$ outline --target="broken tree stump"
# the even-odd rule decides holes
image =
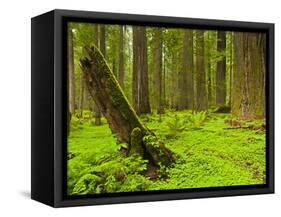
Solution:
[[[172,152],[157,138],[155,134],[145,127],[128,101],[113,73],[112,73],[99,49],[94,46],[89,47],[85,46],[84,51],[85,55],[80,60],[81,68],[85,76],[87,87],[91,96],[108,122],[109,126],[113,133],[117,135],[120,141],[129,144],[129,154],[137,154],[148,160],[151,163],[155,165],[162,165],[169,166],[174,160]]]

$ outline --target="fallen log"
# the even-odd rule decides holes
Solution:
[[[109,126],[114,134],[116,134],[120,141],[129,144],[128,153],[130,154],[137,154],[148,160],[152,165],[170,165],[174,160],[173,154],[156,136],[152,131],[145,127],[128,101],[113,73],[112,73],[99,49],[94,46],[89,47],[85,46],[84,49],[84,56],[80,60],[81,68],[85,76],[87,87],[91,96],[108,122]]]

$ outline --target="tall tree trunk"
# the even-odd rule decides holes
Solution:
[[[163,88],[163,106],[165,110],[166,106],[166,50],[164,44],[163,45],[163,82],[162,80],[163,86],[162,84]]]
[[[70,122],[72,114],[74,114],[75,110],[75,74],[74,61],[73,42],[73,33],[72,28],[69,28],[68,31],[68,47],[67,51],[68,59],[68,122]],[[70,123],[68,123],[68,131],[69,133],[69,129]]]
[[[105,39],[104,38],[104,42],[100,39],[103,34],[105,38],[105,33],[106,32],[102,33],[102,27],[100,25],[96,24],[94,24],[94,34],[93,39],[94,37],[94,43],[96,47],[100,47],[102,43],[105,43]],[[99,109],[97,105],[95,103],[90,107],[93,108],[94,112],[95,120],[95,125],[101,125],[101,114]],[[105,31],[104,28],[103,26],[103,30]],[[105,49],[105,44],[104,47]]]
[[[115,56],[112,61],[112,71],[115,77],[117,78],[118,76],[117,69],[117,65],[116,67],[117,63]],[[116,47],[114,44],[113,51],[115,55],[116,53]]]
[[[99,47],[99,25],[98,24],[94,24],[93,27],[93,32],[94,36],[93,34],[93,40],[96,47]]]
[[[177,53],[174,51],[172,54],[172,58],[171,63],[172,61],[171,76],[171,95],[171,108],[177,110],[178,108],[178,101],[177,97],[178,87],[178,81],[177,62]]]
[[[207,76],[207,90],[208,96],[207,94],[208,100],[208,106],[213,105],[213,100],[212,83],[212,72],[211,68],[212,53],[212,49],[211,45],[213,42],[211,39],[210,31],[205,34],[205,40],[206,38],[205,45],[205,68]]]
[[[154,100],[156,103],[156,107],[158,115],[159,114],[164,114],[163,97],[162,90],[163,92],[162,85],[162,48],[163,44],[162,33],[162,29],[157,27],[154,31],[152,53],[153,51],[153,88],[154,92],[153,97],[154,95]]]
[[[226,104],[226,58],[225,54],[226,44],[226,35],[225,31],[218,31],[217,38],[217,50],[221,55],[222,53],[223,57],[221,60],[217,62],[217,66],[216,85],[216,104],[221,106]]]
[[[105,26],[103,25],[99,25],[99,46],[100,50],[104,57],[106,56],[106,41],[105,36],[106,38],[105,33]],[[101,125],[101,114],[99,106],[96,103],[95,114],[95,125]]]
[[[114,41],[112,44],[112,47],[111,47],[113,55],[112,62],[112,71],[116,78],[118,78],[118,52],[119,54],[118,47],[118,43]],[[111,32],[113,40],[116,40],[118,36],[118,33],[116,29],[114,29],[116,28],[112,29],[112,34]],[[107,59],[107,58],[108,57],[104,58]]]
[[[75,77],[74,60],[73,43],[73,33],[71,28],[69,28],[68,49],[68,59],[69,57],[68,66],[69,86],[69,110],[71,114],[74,113],[75,109]]]
[[[119,45],[119,78],[118,76],[119,83],[122,89],[124,90],[124,78],[125,78],[124,55],[124,26],[120,26],[120,30]]]
[[[232,89],[233,73],[233,32],[229,32],[230,42],[230,63],[229,78],[229,99],[228,106],[230,106],[231,108],[232,100]]]
[[[208,105],[213,105],[213,101],[212,86],[212,77],[211,62],[211,56],[209,51],[206,59],[207,62],[206,66],[207,65],[208,78],[207,82],[208,92]]]
[[[133,27],[133,82],[132,89],[133,105],[138,115],[139,114],[146,114],[151,112],[149,100],[148,83],[148,75],[147,52],[146,31],[146,27]]]
[[[232,107],[232,114],[242,119],[264,118],[265,114],[265,58],[266,36],[264,33],[250,33],[234,32],[234,63],[233,74]]]
[[[79,108],[80,116],[83,117],[83,113],[85,98],[85,84],[84,86],[85,82],[84,76],[81,72],[80,77],[80,89],[79,104]]]
[[[196,30],[196,78],[196,90],[197,88],[196,95],[196,102],[197,100],[196,110],[199,111],[206,110],[208,107],[208,103],[206,85],[206,78],[204,60],[204,31],[202,30]]]
[[[137,113],[138,113],[138,100],[139,102],[138,96],[139,98],[138,89],[139,79],[138,64],[139,60],[138,59],[139,47],[137,44],[139,43],[138,28],[139,27],[133,27],[133,59],[132,81],[132,104]]]
[[[159,141],[156,136],[143,125],[125,96],[112,72],[111,72],[99,50],[95,47],[90,48],[86,47],[85,48],[87,55],[81,59],[81,66],[86,78],[88,88],[93,99],[96,103],[107,120],[112,131],[114,133],[118,136],[121,142],[127,142],[130,146],[130,154],[137,154],[148,160],[156,166],[160,164],[165,165],[169,165],[174,161],[172,152],[164,146],[164,144]]]
[[[211,93],[212,91],[211,98],[210,102],[211,100],[212,105],[216,105],[216,87],[217,83],[216,79],[217,69],[216,65],[217,63],[216,59],[210,58],[211,76]],[[211,51],[212,53],[217,52],[217,36],[218,32],[216,32],[212,31],[214,32],[209,32],[211,39]]]
[[[90,105],[89,106],[88,96],[88,92],[86,87],[86,83],[84,75],[83,76],[84,89],[83,94],[83,107],[82,105],[83,109],[89,109]]]
[[[193,93],[194,95],[193,86],[193,39],[192,30],[184,30],[183,42],[182,61],[182,69],[179,74],[179,101],[179,105],[178,109],[181,110],[188,109],[192,109],[193,107]]]

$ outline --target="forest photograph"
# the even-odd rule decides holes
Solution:
[[[172,190],[253,185],[266,184],[266,33],[250,32],[146,26],[73,22],[68,22],[67,29],[67,119],[67,195],[88,195],[131,192],[143,192],[163,190]]]

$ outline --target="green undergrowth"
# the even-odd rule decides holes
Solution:
[[[211,187],[261,184],[265,183],[265,132],[254,128],[232,128],[225,120],[232,118],[227,114],[218,114],[203,112],[193,114],[189,111],[176,112],[170,111],[161,116],[156,114],[142,116],[141,118],[145,125],[150,129],[175,153],[176,163],[168,168],[160,168],[159,179],[152,180],[144,175],[148,162],[136,156],[124,157],[119,150],[127,144],[117,144],[116,140],[103,117],[101,126],[95,126],[92,118],[74,118],[71,124],[71,129],[68,141],[68,194],[76,195],[89,194],[157,190]],[[263,121],[248,121],[252,125],[260,125]]]

